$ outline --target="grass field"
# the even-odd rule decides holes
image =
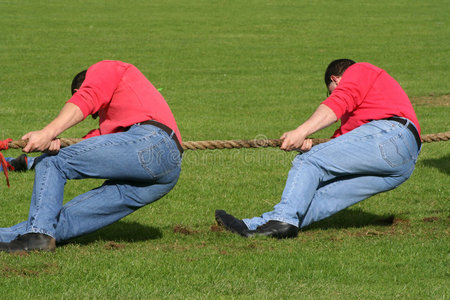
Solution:
[[[378,65],[396,78],[410,96],[425,134],[450,131],[450,87],[449,76],[450,37],[447,1],[312,1],[189,1],[183,0],[131,1],[10,1],[0,0],[0,139],[18,139],[26,132],[39,129],[54,117],[70,94],[70,83],[74,74],[100,60],[115,59],[133,63],[162,91],[177,120],[184,140],[276,138],[299,125],[326,96],[323,73],[330,60],[345,57]],[[296,239],[279,241],[265,238],[244,239],[220,230],[214,223],[214,209],[226,209],[240,218],[256,216],[271,209],[279,200],[294,154],[272,149],[189,151],[185,153],[180,180],[174,190],[161,200],[106,228],[58,247],[55,253],[33,253],[26,255],[0,254],[0,290],[2,299],[45,298],[131,298],[154,299],[165,298],[198,299],[220,298],[309,299],[447,299],[449,294],[450,141],[424,144],[413,176],[396,190],[376,196],[306,229]],[[0,227],[10,226],[27,218],[34,173],[11,173],[11,189],[0,179]],[[98,180],[70,181],[66,187],[66,201],[102,183]],[[79,137],[96,126],[95,121],[87,120],[64,133],[62,137]],[[318,132],[314,137],[329,138],[335,127]],[[17,156],[20,150],[2,151],[7,156]]]

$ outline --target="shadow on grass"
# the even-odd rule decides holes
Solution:
[[[387,215],[381,216],[365,212],[360,209],[346,209],[328,218],[318,222],[310,225],[304,228],[303,230],[320,229],[332,229],[355,228],[359,228],[369,226],[389,226],[393,225],[395,219],[394,215]]]
[[[436,168],[437,169],[441,172],[445,174],[450,175],[450,154],[440,158],[432,159],[427,159],[421,160],[421,163],[428,167]]]
[[[87,235],[69,240],[61,243],[61,245],[72,243],[75,243],[84,245],[96,242],[97,241],[134,242],[158,239],[162,238],[163,235],[160,229],[158,228],[146,226],[136,222],[127,222],[119,221],[97,231]]]

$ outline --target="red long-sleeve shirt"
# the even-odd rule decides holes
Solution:
[[[77,105],[83,113],[85,118],[89,115],[98,112],[99,118],[99,129],[91,130],[84,138],[124,131],[133,124],[149,120],[154,120],[166,125],[173,130],[181,143],[181,136],[174,117],[167,103],[159,92],[137,68],[130,64],[118,61],[101,61],[91,66],[87,71],[85,79],[80,88],[67,102]]]
[[[336,130],[332,137],[337,137],[373,120],[377,120],[387,118],[393,116],[397,116],[406,118],[413,122],[420,135],[420,126],[411,103],[407,95],[395,79],[394,79],[385,71],[375,66],[368,63],[356,63],[349,67],[344,73],[338,85],[329,97],[321,103],[331,108],[341,122],[341,126]]]

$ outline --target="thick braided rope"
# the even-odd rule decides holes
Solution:
[[[282,144],[280,139],[255,139],[253,140],[222,140],[200,141],[188,141],[183,143],[182,146],[184,150],[201,150],[228,149],[251,148],[278,147]],[[442,141],[448,141],[450,138],[450,132],[444,132],[442,133],[422,135],[421,138],[424,143],[428,143]],[[82,139],[76,138],[60,138],[62,148],[82,141]],[[9,148],[18,149],[24,148],[27,142],[23,140],[19,140],[17,141],[10,141],[8,144]],[[329,141],[331,139],[313,139],[313,145],[315,145]]]
[[[277,147],[281,146],[281,139],[256,139],[254,140],[224,140],[202,141],[190,141],[182,143],[183,149],[188,150],[202,150],[225,149],[253,148]],[[313,139],[313,144],[315,145],[331,140],[329,139]]]
[[[79,142],[83,140],[84,139],[78,138],[60,138],[61,146],[62,147],[66,147]],[[8,144],[9,148],[17,149],[21,149],[25,147],[27,143],[25,140],[17,140],[15,141],[10,141]]]
[[[427,143],[441,141],[446,141],[450,139],[450,132],[441,132],[443,133],[431,134],[423,135],[421,136],[422,142]]]

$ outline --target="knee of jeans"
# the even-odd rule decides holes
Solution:
[[[314,164],[314,159],[311,155],[307,155],[306,153],[304,154],[300,154],[295,157],[292,163],[293,167],[300,167],[301,165],[308,164]]]
[[[38,172],[42,171],[42,170],[54,167],[60,169],[61,162],[60,158],[56,155],[48,155],[40,157],[39,158],[38,162],[35,163],[35,171]]]
[[[146,188],[137,190],[135,190],[135,201],[141,205],[144,206],[154,202],[158,200],[163,197],[172,190],[176,183],[176,180],[173,181],[169,183],[159,184],[155,184],[151,185]]]
[[[298,155],[294,158],[292,162],[292,166],[295,167],[301,164],[304,159],[303,159],[302,155],[298,154],[300,155]]]

